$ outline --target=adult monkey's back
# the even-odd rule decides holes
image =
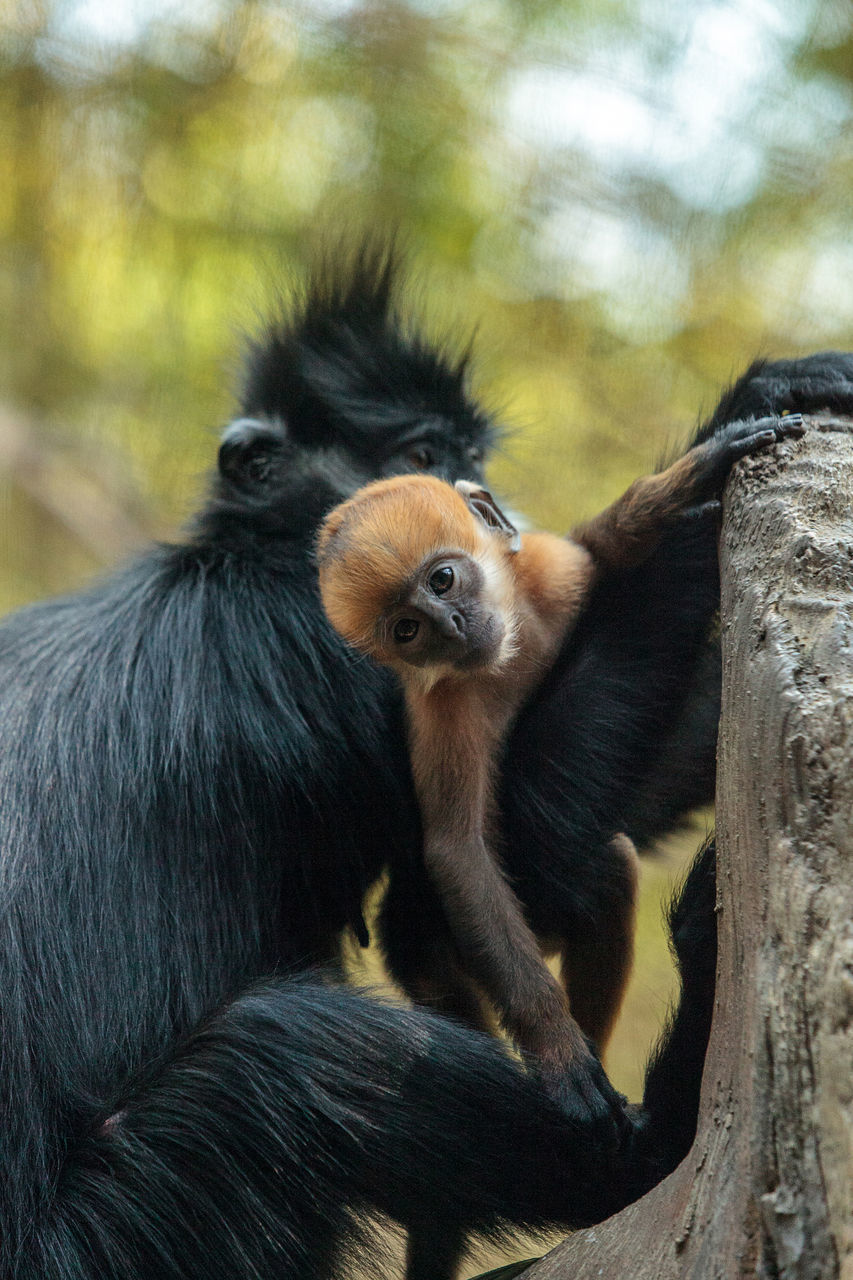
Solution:
[[[343,283],[315,286],[293,325],[275,330],[255,349],[240,419],[225,433],[216,488],[185,545],[156,549],[102,587],[16,614],[0,630],[0,1083],[4,1121],[0,1184],[0,1274],[31,1280],[281,1274],[297,1279],[325,1275],[351,1207],[383,1208],[409,1226],[491,1226],[497,1220],[583,1222],[607,1214],[626,1194],[618,1159],[599,1151],[593,1127],[562,1117],[497,1047],[425,1015],[388,1009],[321,986],[269,975],[327,958],[347,923],[361,930],[361,894],[386,859],[403,867],[418,832],[395,696],[383,674],[350,659],[320,616],[309,553],[317,520],[327,505],[370,476],[421,465],[451,476],[476,476],[490,425],[464,395],[462,373],[401,332],[391,312],[388,262],[380,257],[357,266]]]

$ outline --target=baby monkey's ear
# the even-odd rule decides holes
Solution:
[[[518,552],[521,547],[521,535],[501,510],[488,490],[472,482],[460,480],[455,483],[455,488],[465,500],[470,510],[492,531],[499,533],[508,539],[510,552]]]

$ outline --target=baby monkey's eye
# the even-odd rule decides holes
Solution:
[[[428,580],[428,584],[432,592],[437,596],[441,596],[445,594],[453,584],[454,580],[454,572],[450,567],[444,566],[434,571]]]
[[[412,619],[399,619],[394,626],[392,634],[395,640],[399,643],[406,643],[414,639],[418,632],[419,628],[419,623]]]

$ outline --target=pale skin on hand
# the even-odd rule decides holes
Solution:
[[[503,741],[519,708],[545,674],[579,616],[596,577],[604,571],[638,564],[654,550],[665,530],[691,507],[717,499],[732,462],[781,438],[803,434],[798,418],[739,424],[690,452],[663,472],[637,480],[620,499],[565,540],[544,532],[519,536],[485,490],[460,482],[455,489],[431,476],[402,476],[370,485],[327,516],[318,543],[321,594],[329,620],[352,645],[395,670],[403,683],[408,716],[411,765],[422,816],[425,865],[439,898],[459,960],[444,957],[441,976],[422,971],[411,994],[427,1002],[450,971],[458,990],[457,1010],[477,1023],[480,991],[489,998],[510,1037],[556,1081],[587,1049],[582,1032],[603,1050],[620,1005],[631,966],[634,924],[634,895],[629,895],[620,918],[600,923],[612,939],[606,971],[597,965],[578,1025],[571,1015],[565,988],[568,960],[565,939],[536,939],[496,854],[495,772]],[[636,856],[631,840],[617,832],[610,848],[625,860],[629,883],[636,883]],[[562,953],[563,985],[553,977],[543,959],[543,947]]]

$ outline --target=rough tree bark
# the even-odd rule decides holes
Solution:
[[[524,1273],[526,1280],[727,1280],[753,1276],[777,1280],[853,1275],[853,422],[822,417],[811,419],[806,437],[741,464],[727,491],[721,552],[724,679],[717,800],[719,948],[716,1003],[696,1143],[680,1168],[645,1198],[597,1228],[577,1233]]]

